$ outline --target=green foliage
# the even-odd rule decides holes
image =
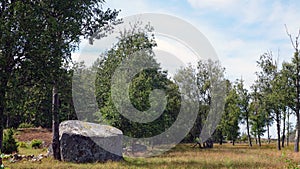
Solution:
[[[17,142],[17,146],[20,148],[28,148],[28,144],[25,142]]]
[[[17,152],[18,150],[17,142],[16,141],[13,136],[14,135],[14,131],[11,129],[9,129],[4,133],[3,142],[2,152],[6,154],[10,154],[14,152]]]
[[[300,166],[296,163],[298,162],[294,162],[296,161],[288,157],[287,156],[286,152],[283,152],[281,155],[281,160],[283,160],[286,164],[286,168],[289,169],[300,169]]]
[[[113,48],[106,52],[98,63],[97,68],[98,66],[96,81],[96,96],[101,115],[97,114],[99,122],[105,122],[116,127],[121,129],[125,135],[138,138],[143,137],[150,137],[161,133],[170,127],[175,120],[179,111],[179,103],[180,97],[177,86],[167,77],[167,72],[161,70],[158,63],[155,60],[152,48],[156,46],[153,36],[149,36],[148,32],[152,33],[153,29],[148,24],[144,28],[140,28],[140,23],[136,23],[133,29],[121,33],[118,43]],[[113,101],[111,91],[111,80],[117,68],[121,62],[130,59],[135,64],[153,65],[153,68],[143,70],[136,74],[131,81],[129,88],[129,95],[130,101],[135,109],[142,112],[147,111],[146,115],[153,116],[162,113],[150,108],[151,106],[155,107],[161,103],[151,99],[150,92],[156,89],[161,89],[165,91],[167,98],[167,102],[166,107],[162,114],[158,118],[151,122],[147,123],[140,123],[128,120],[120,112],[120,106],[116,105],[114,101],[122,101],[121,98],[125,95],[124,91],[116,90],[116,94],[120,96]],[[134,56],[135,52],[140,52],[148,58],[144,60]],[[127,71],[122,72],[122,77],[128,77],[131,69]],[[130,68],[134,69],[137,65],[129,65]],[[126,107],[122,110],[125,111]]]
[[[246,142],[248,138],[248,135],[245,133],[243,133],[240,138],[240,139],[242,142]]]
[[[265,128],[268,124],[270,118],[268,117],[268,113],[265,108],[266,106],[264,105],[262,93],[263,92],[259,91],[258,84],[256,84],[252,86],[253,91],[251,96],[252,100],[252,101],[250,104],[250,121],[252,134],[257,137],[258,137],[259,146],[261,146],[261,135],[262,137],[266,130]]]
[[[21,123],[18,128],[34,128],[35,126],[33,124],[29,123]]]
[[[25,75],[17,70],[13,76],[17,79],[9,82],[9,88],[7,91],[7,99],[6,110],[4,118],[8,127],[21,128],[29,128],[39,126],[46,128],[51,128],[52,124],[51,108],[52,104],[52,86],[42,81],[37,80],[35,85],[28,84],[24,85],[24,81]],[[60,80],[57,82],[59,86],[59,92],[60,112],[59,121],[70,120],[76,119],[76,114],[72,102],[72,72],[71,68],[67,68],[71,70],[61,70],[60,76]],[[15,89],[22,85],[22,90]]]
[[[237,92],[238,98],[238,105],[240,113],[240,115],[242,119],[242,123],[245,123],[246,125],[249,146],[252,146],[251,136],[250,133],[250,102],[251,96],[249,92],[245,87],[244,85],[244,81],[241,79],[240,79],[236,81],[235,88]]]
[[[255,112],[259,115],[254,118],[255,124],[254,128],[257,132],[260,127],[256,124],[264,123],[264,120],[267,125],[271,123],[269,118],[273,118],[276,122],[277,136],[277,147],[279,151],[281,148],[280,140],[282,111],[283,113],[286,109],[287,104],[288,105],[286,100],[289,100],[289,96],[288,91],[286,87],[287,80],[286,76],[278,70],[278,66],[276,62],[273,58],[273,56],[271,52],[262,55],[257,63],[261,70],[261,71],[257,73],[258,77],[256,83],[255,90],[257,87],[257,91],[254,94],[259,96],[255,96],[255,101],[254,106]],[[259,101],[258,98],[262,98],[262,101]],[[258,116],[262,116],[261,118]]]
[[[30,144],[31,148],[37,149],[35,148],[41,148],[43,141],[38,139],[33,139],[35,140],[32,140]]]
[[[52,88],[60,89],[59,94],[63,94],[66,97],[61,97],[61,111],[68,111],[67,115],[60,118],[70,118],[74,117],[74,113],[71,97],[69,76],[67,80],[63,79],[66,71],[70,70],[64,66],[70,64],[72,52],[76,50],[80,41],[80,37],[89,38],[91,41],[102,37],[116,24],[120,22],[117,18],[119,11],[108,8],[103,8],[104,1],[100,0],[80,1],[81,0],[65,1],[56,0],[54,1],[25,1],[18,0],[14,1],[1,1],[0,10],[0,49],[1,53],[0,64],[1,75],[0,86],[0,145],[2,145],[2,135],[4,124],[16,127],[23,122],[31,122],[36,126],[51,127],[51,96]],[[57,118],[54,118],[55,124],[59,124]],[[59,111],[54,111],[55,117]],[[63,89],[66,83],[67,89]]]
[[[1,153],[1,150],[0,152],[0,169],[4,169],[3,158],[4,160],[4,154]]]
[[[287,158],[288,159],[285,159],[286,164],[287,162],[287,168],[290,169],[300,169],[299,165],[298,164],[298,163],[291,159]]]
[[[185,91],[186,95],[183,96],[187,98],[192,102],[197,102],[199,105],[199,110],[194,124],[188,135],[184,140],[188,142],[193,142],[197,136],[198,137],[202,130],[205,125],[205,122],[210,111],[212,102],[212,98],[213,98],[219,101],[220,105],[224,102],[224,98],[225,82],[224,73],[225,69],[221,66],[220,62],[211,60],[204,61],[199,61],[196,68],[190,65],[190,66],[183,68],[178,70],[174,77],[175,82],[179,86],[181,90]],[[206,126],[206,132],[210,133],[209,135],[213,133],[217,124],[209,126]],[[219,122],[219,119],[214,119],[210,120],[216,123]],[[214,113],[223,113],[221,110]],[[213,118],[222,116],[215,115]],[[220,133],[218,129],[217,127],[217,132]],[[216,84],[218,84],[216,89]],[[220,87],[222,89],[220,92]],[[194,109],[190,111],[195,111]]]
[[[227,140],[232,140],[233,142],[236,141],[239,135],[239,126],[241,111],[240,111],[238,103],[239,103],[238,96],[236,89],[234,87],[233,88],[229,82],[226,83],[228,83],[227,87],[228,89],[225,105],[224,113],[221,121],[222,131],[225,136],[227,136]]]

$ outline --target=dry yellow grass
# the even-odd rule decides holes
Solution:
[[[245,168],[249,169],[268,168],[272,169],[276,168],[280,169],[285,168],[295,168],[300,162],[300,153],[294,153],[292,145],[283,149],[282,151],[277,151],[274,143],[269,145],[265,144],[261,147],[255,146],[251,148],[244,144],[238,144],[234,146],[227,144],[221,146],[217,145],[212,149],[206,149],[192,148],[191,145],[185,144],[180,144],[175,148],[168,152],[160,156],[149,158],[125,158],[125,161],[121,162],[93,163],[95,164],[80,164],[68,163],[56,161],[51,158],[43,159],[43,161],[36,163],[25,161],[15,163],[3,162],[6,166],[12,169],[21,169],[26,168],[39,169],[37,168],[46,169],[56,168],[54,169],[77,168],[89,169],[108,168],[157,168],[155,169],[164,168],[196,168],[200,169],[209,168],[213,169],[220,168]],[[26,154],[26,150],[22,148],[21,153]]]

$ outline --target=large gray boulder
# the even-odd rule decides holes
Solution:
[[[84,122],[76,120],[72,120],[60,123],[60,142],[61,156],[63,161],[80,163],[95,162],[103,162],[109,160],[113,161],[117,161],[122,160],[122,139],[123,135],[122,131],[114,127],[106,125],[101,125],[93,123]]]

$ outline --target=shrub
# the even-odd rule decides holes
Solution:
[[[31,141],[31,147],[34,148],[41,148],[42,142],[42,140],[35,139]]]
[[[0,153],[0,169],[4,169],[3,160],[4,154],[1,153],[1,150]]]
[[[249,139],[248,138],[247,134],[243,133],[240,139],[240,141],[245,142]]]
[[[34,128],[35,126],[33,124],[29,123],[21,123],[18,128]]]
[[[19,148],[28,148],[27,143],[25,142],[18,142],[17,144]]]
[[[16,141],[13,136],[14,134],[13,130],[12,129],[8,129],[5,133],[4,131],[3,142],[3,148],[2,153],[9,154],[14,153],[12,152],[17,152],[18,150],[17,142]]]

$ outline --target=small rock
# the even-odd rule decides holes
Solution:
[[[33,155],[29,155],[25,158],[28,160],[30,160],[35,156]]]
[[[39,162],[45,157],[41,154],[36,157],[33,157],[31,161],[34,162]]]
[[[132,152],[146,152],[147,150],[147,146],[139,144],[135,144],[133,145],[132,146]]]
[[[46,156],[48,157],[53,156],[53,152],[52,143],[48,148]]]
[[[13,157],[13,161],[17,162],[18,161],[22,160],[23,159],[21,155],[17,154],[14,154]]]

